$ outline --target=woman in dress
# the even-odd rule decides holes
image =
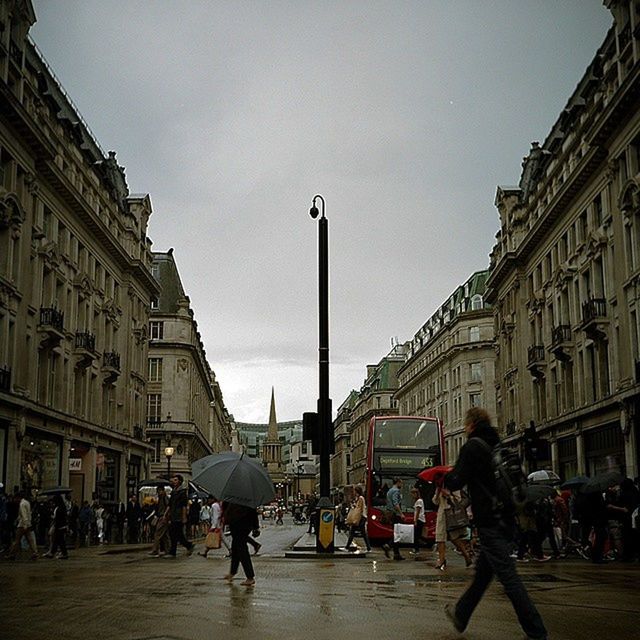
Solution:
[[[364,541],[368,552],[372,551],[366,528],[367,522],[367,509],[362,487],[356,485],[355,490],[356,495],[354,503],[347,515],[346,522],[350,527],[348,539],[345,548],[347,551],[351,551],[351,544],[356,532],[360,532]]]
[[[443,491],[439,486],[435,492],[433,498],[433,502],[438,508],[437,515],[435,536],[437,548],[438,558],[435,568],[444,571],[446,568],[446,543],[448,538],[463,556],[467,567],[471,567],[472,561],[468,540],[464,537],[468,534],[468,528],[460,528],[447,532],[446,511],[452,508],[454,503],[462,500],[461,492],[457,491],[451,492]]]

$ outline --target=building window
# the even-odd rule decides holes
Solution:
[[[481,406],[481,394],[479,393],[471,393],[473,394],[469,394],[469,406],[472,407],[477,407]]]
[[[472,297],[471,304],[471,309],[474,310],[481,310],[483,307],[483,299],[481,295],[477,294]]]
[[[475,326],[469,328],[469,341],[471,342],[475,342],[480,340],[480,331],[479,327]]]
[[[152,297],[151,300],[151,304],[150,306],[152,310],[156,310],[159,309],[159,301],[158,297]]]
[[[470,363],[470,382],[480,382],[482,379],[482,364],[478,362]]]
[[[147,418],[148,422],[160,422],[161,418],[161,394],[148,394],[147,399]]]
[[[162,382],[162,358],[149,358],[149,371],[148,378],[149,382]]]
[[[151,340],[163,340],[163,327],[164,323],[161,321],[153,321],[149,323],[149,327],[150,331],[149,330]]]

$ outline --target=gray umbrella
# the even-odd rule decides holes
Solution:
[[[529,484],[544,484],[548,485],[555,484],[559,484],[561,480],[559,476],[555,472],[551,470],[544,469],[542,470],[538,470],[533,472],[528,475],[527,480]]]
[[[620,483],[623,479],[623,475],[618,471],[608,471],[595,476],[583,485],[580,490],[583,493],[588,493],[601,492],[605,491],[610,487]]]
[[[218,454],[214,454],[196,461],[192,464],[193,481],[218,498],[232,503],[254,508],[272,501],[275,497],[275,492],[272,481],[264,467],[256,461],[244,455],[233,452],[226,452]]]
[[[64,494],[71,493],[71,488],[64,486],[58,486],[56,487],[50,488],[39,492],[39,495],[49,495]]]

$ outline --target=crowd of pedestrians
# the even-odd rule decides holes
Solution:
[[[40,558],[38,548],[43,549],[42,558],[68,559],[70,550],[96,545],[152,543],[154,555],[175,555],[177,544],[182,544],[189,552],[193,547],[186,537],[201,537],[210,527],[211,501],[202,505],[199,499],[188,500],[186,487],[180,475],[170,481],[174,488],[171,501],[164,487],[158,487],[156,499],[140,504],[137,494],[132,494],[126,503],[104,503],[98,500],[77,502],[69,499],[68,492],[34,498],[17,487],[9,494],[0,483],[0,554],[9,559],[15,559],[23,549],[28,549],[33,560]],[[198,513],[198,523],[192,524],[193,513]]]

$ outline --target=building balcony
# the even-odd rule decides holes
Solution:
[[[78,359],[76,366],[81,368],[85,368],[91,365],[93,361],[97,359],[98,355],[95,349],[95,335],[89,332],[75,332],[75,347],[74,352]]]
[[[121,372],[120,358],[120,354],[116,352],[105,352],[103,355],[103,360],[101,370],[105,376],[104,380],[105,384],[111,384],[118,378]]]
[[[543,345],[532,345],[528,347],[527,354],[527,368],[533,376],[538,377],[544,376],[544,370],[546,367],[545,350]]]
[[[5,367],[0,368],[0,391],[6,392],[10,392],[11,388],[11,368],[7,366],[3,366]]]
[[[571,350],[574,346],[572,333],[570,325],[560,325],[553,327],[552,332],[551,351],[558,360],[567,361],[571,360]]]
[[[606,338],[606,331],[609,324],[609,320],[607,316],[606,300],[602,298],[592,298],[582,303],[582,323],[581,328],[589,338],[595,341]]]
[[[64,313],[53,307],[42,307],[40,310],[40,317],[37,331],[41,334],[40,349],[46,349],[58,347],[65,336],[64,331]]]

